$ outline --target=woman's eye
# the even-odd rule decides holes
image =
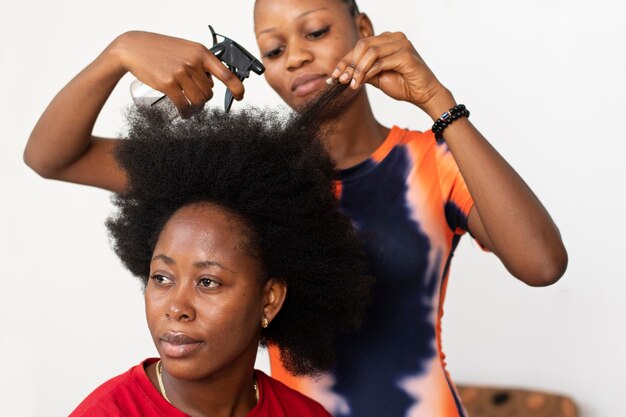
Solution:
[[[327,33],[330,29],[329,25],[325,27],[320,29],[309,33],[307,34],[307,38],[310,39],[317,39],[321,37]]]
[[[166,285],[172,283],[172,280],[163,275],[158,274],[154,274],[150,277],[154,282],[155,284],[160,285]]]
[[[279,47],[270,50],[264,53],[263,56],[265,58],[274,58],[279,56],[282,52],[284,48],[285,47]]]
[[[214,288],[220,285],[219,283],[211,279],[207,278],[203,278],[199,280],[198,285],[198,286],[206,288]]]

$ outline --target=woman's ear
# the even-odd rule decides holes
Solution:
[[[357,28],[360,38],[364,38],[374,36],[373,24],[369,18],[365,13],[359,13],[356,17],[356,22]]]
[[[261,320],[263,327],[267,327],[276,316],[282,307],[287,295],[287,287],[285,283],[276,279],[271,279],[266,282],[263,289],[265,302],[263,308],[263,316]]]

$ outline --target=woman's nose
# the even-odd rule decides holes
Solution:
[[[313,61],[314,60],[314,56],[312,52],[308,47],[307,43],[303,40],[299,39],[300,40],[292,40],[287,47],[286,51],[286,55],[285,66],[288,71],[293,71]]]
[[[182,321],[190,321],[195,319],[196,313],[192,300],[193,295],[191,290],[182,287],[178,287],[172,292],[171,297],[168,301],[168,304],[166,312],[166,316],[169,320]]]

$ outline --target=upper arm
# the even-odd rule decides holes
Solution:
[[[452,155],[445,144],[434,145],[436,166],[445,212],[446,219],[449,227],[454,234],[461,234],[468,230],[483,246],[487,246],[488,237],[484,231],[481,220],[475,208],[473,199],[454,159]]]
[[[119,193],[125,190],[127,183],[127,175],[116,163],[113,152],[116,142],[120,139],[108,139],[93,137],[89,144],[82,155],[74,161],[58,169],[46,177],[63,181],[92,186]]]
[[[472,237],[477,240],[480,245],[485,249],[491,252],[495,252],[494,251],[493,245],[485,229],[479,214],[474,205],[470,210],[468,215],[467,222],[468,230]]]

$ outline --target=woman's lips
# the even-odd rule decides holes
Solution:
[[[301,97],[305,96],[314,91],[326,86],[326,82],[327,76],[320,74],[306,74],[297,77],[292,84],[292,91],[295,96]]]
[[[202,341],[192,338],[182,333],[171,332],[167,332],[161,336],[160,341],[163,352],[166,356],[173,358],[181,358],[187,356],[200,348],[203,343]]]

